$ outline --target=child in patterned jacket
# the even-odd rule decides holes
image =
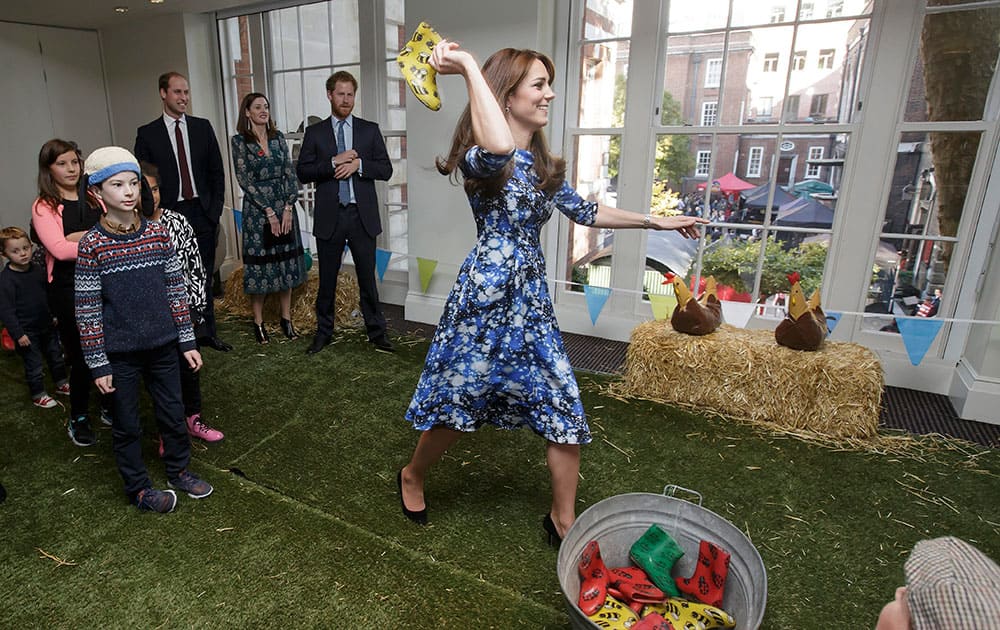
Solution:
[[[131,152],[116,146],[96,149],[85,161],[84,174],[88,179],[88,197],[104,210],[99,222],[80,239],[75,278],[75,308],[82,349],[96,386],[103,393],[115,393],[112,432],[114,452],[128,498],[141,510],[170,513],[178,501],[173,490],[155,490],[142,458],[139,406],[140,379],[144,380],[153,402],[156,420],[164,445],[164,460],[169,486],[184,491],[193,498],[206,498],[213,490],[212,486],[187,470],[190,458],[190,443],[184,420],[177,347],[192,370],[200,369],[202,361],[195,342],[179,261],[166,230],[159,223],[146,220],[138,211],[140,200],[140,167]]]

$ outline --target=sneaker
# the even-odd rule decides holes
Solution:
[[[213,492],[214,488],[207,482],[199,478],[186,470],[181,472],[177,478],[168,481],[168,486],[186,492],[191,498],[198,499],[207,497]]]
[[[103,424],[110,427],[113,424],[112,413],[110,410],[102,408],[100,414],[100,419]]]
[[[96,443],[96,438],[90,426],[89,421],[86,416],[79,416],[78,418],[69,420],[67,432],[71,440],[75,445],[83,447],[91,446]]]
[[[71,392],[70,385],[68,382],[58,385],[55,389],[56,394],[60,395],[69,396]]]
[[[172,490],[167,490],[163,491],[152,488],[147,488],[140,491],[134,499],[134,503],[140,511],[148,511],[162,513],[169,513],[175,508],[177,501],[176,493]]]
[[[39,396],[32,399],[32,402],[35,406],[46,409],[55,407],[59,405],[57,401],[48,395],[44,393]]]
[[[221,440],[225,437],[222,432],[210,427],[202,421],[200,414],[194,414],[186,419],[187,428],[190,436],[202,439],[207,442],[216,442]]]

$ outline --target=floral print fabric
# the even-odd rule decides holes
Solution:
[[[584,201],[566,182],[553,196],[537,189],[532,153],[520,149],[509,155],[495,155],[473,146],[466,154],[461,167],[466,178],[486,178],[500,171],[512,158],[515,162],[513,173],[500,196],[486,197],[479,193],[469,197],[479,235],[475,247],[463,263],[428,351],[425,367],[406,415],[416,429],[426,430],[438,424],[462,431],[472,431],[487,423],[506,429],[526,426],[551,442],[580,445],[591,440],[577,384],[561,339],[545,277],[545,264],[540,242],[540,230],[557,208],[574,222],[590,226],[596,219],[597,203]]]

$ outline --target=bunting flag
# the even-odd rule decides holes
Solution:
[[[912,365],[919,365],[938,333],[944,322],[933,318],[919,319],[897,318],[896,323]]]
[[[429,287],[430,282],[439,261],[418,257],[417,256],[418,267],[422,290],[422,292],[426,293]]]
[[[654,294],[650,293],[649,298],[652,309],[653,315],[656,320],[666,320],[668,317],[669,313],[668,313],[671,303],[676,303],[672,296]]]
[[[826,323],[828,330],[828,338],[832,333],[836,327],[842,317],[842,313],[838,312],[826,311],[825,313],[826,319]]]
[[[584,285],[584,291],[588,309],[592,322],[595,326],[600,313],[611,294],[611,289],[607,287]]]
[[[242,211],[237,209],[233,209],[234,221],[238,232],[242,232],[242,221],[243,223],[242,215]]]
[[[392,251],[376,248],[376,269],[380,283],[383,280],[385,272],[392,256]]]
[[[723,300],[721,303],[723,316],[725,323],[740,328],[745,328],[755,309],[756,305],[752,303]]]

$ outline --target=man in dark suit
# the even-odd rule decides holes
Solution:
[[[361,308],[370,342],[379,350],[393,352],[393,347],[386,337],[386,322],[380,306],[375,277],[376,237],[382,232],[375,180],[387,181],[392,176],[392,166],[378,124],[352,116],[357,82],[349,72],[341,71],[330,76],[326,83],[327,97],[331,104],[332,116],[306,129],[297,164],[297,175],[302,183],[316,183],[313,234],[317,240],[319,275],[319,285],[316,303],[317,332],[306,353],[314,355],[330,343],[333,332],[337,278],[346,242],[352,254],[359,286]]]
[[[225,175],[221,153],[213,128],[208,120],[186,115],[190,94],[188,82],[184,76],[175,72],[168,72],[159,77],[159,90],[163,106],[162,116],[138,129],[133,152],[138,160],[154,164],[160,172],[161,206],[175,211],[185,216],[194,230],[201,258],[210,277],[206,287],[207,309],[201,315],[205,320],[196,330],[199,343],[220,351],[227,351],[233,348],[217,337],[211,276],[215,273],[215,254],[225,190]]]

